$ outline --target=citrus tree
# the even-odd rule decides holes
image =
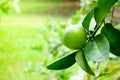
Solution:
[[[92,9],[91,10],[86,16],[82,22],[82,26],[78,24],[71,25],[66,28],[64,32],[63,40],[63,44],[67,47],[71,49],[72,52],[71,53],[64,56],[57,60],[51,64],[47,66],[48,69],[55,70],[59,70],[68,68],[74,64],[75,63],[77,63],[84,71],[93,76],[97,77],[102,75],[102,73],[101,72],[97,72],[98,67],[100,62],[106,61],[106,60],[111,57],[108,55],[112,54],[118,56],[120,56],[120,31],[115,28],[112,23],[113,11],[110,10],[113,10],[115,6],[116,4],[117,6],[118,0],[98,0],[96,6]],[[94,68],[91,68],[91,67],[88,63],[89,60],[96,64]],[[107,20],[106,19],[108,15],[107,14],[111,12],[111,19]],[[95,23],[95,25],[90,26],[91,22],[92,24],[92,19],[94,19]]]

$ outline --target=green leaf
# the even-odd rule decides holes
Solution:
[[[108,52],[109,54],[109,43],[107,39],[104,35],[100,34],[101,35],[96,36],[94,39],[89,41],[86,45],[84,49],[84,53],[86,57],[87,57],[95,62],[99,62],[103,61],[107,59],[109,55]]]
[[[103,21],[111,7],[119,0],[98,0],[97,6],[95,10],[94,15],[95,20],[98,25]]]
[[[94,13],[94,17],[97,24],[98,25],[103,21],[107,14],[108,10],[107,9],[103,9],[98,7],[96,7]]]
[[[94,73],[88,64],[86,59],[85,56],[82,51],[78,51],[80,52],[77,52],[75,57],[76,61],[81,68],[88,73],[92,75],[96,75]]]
[[[74,52],[63,57],[59,59],[46,67],[49,69],[54,70],[58,70],[65,69],[71,66],[76,62],[75,59],[75,55],[77,51]]]
[[[118,56],[120,56],[120,47],[118,47],[110,46],[110,52],[115,55]]]
[[[89,30],[89,26],[92,18],[94,14],[94,9],[92,9],[84,19],[82,23],[82,25],[88,32]]]
[[[116,29],[111,25],[113,24],[108,23],[106,24],[105,25],[102,29],[102,33],[105,35],[108,40],[110,44],[110,52],[118,56],[120,56],[120,31]]]
[[[111,6],[115,4],[118,0],[98,0],[97,7],[99,7],[103,9],[108,9],[108,11],[111,7]]]

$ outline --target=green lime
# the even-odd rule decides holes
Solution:
[[[65,32],[63,37],[63,41],[64,45],[71,49],[79,49],[83,47],[86,43],[87,38],[87,34],[84,28],[78,25],[72,25],[68,27],[65,29]]]

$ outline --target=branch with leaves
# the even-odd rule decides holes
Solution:
[[[98,0],[96,7],[93,8],[87,15],[84,19],[82,23],[82,25],[86,32],[88,37],[86,41],[86,44],[81,48],[77,49],[73,52],[57,60],[51,64],[46,67],[49,69],[54,70],[58,70],[65,69],[71,66],[76,62],[81,68],[89,74],[93,75],[94,76],[100,76],[98,75],[97,75],[96,71],[91,68],[88,63],[88,59],[96,63],[99,63],[104,61],[108,59],[109,57],[109,53],[111,53],[117,56],[120,56],[120,31],[114,28],[112,24],[113,23],[106,23],[105,20],[110,10],[113,6],[119,0]],[[90,29],[90,25],[91,21],[94,17],[95,23],[96,21],[96,26],[92,26],[95,28],[91,31]],[[99,34],[97,33],[99,29],[100,30],[101,30]],[[97,68],[95,69],[98,69],[98,65]]]

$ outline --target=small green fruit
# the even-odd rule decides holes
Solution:
[[[79,26],[80,25],[72,25],[70,26],[65,29],[65,33],[63,37],[63,41],[64,45],[71,49],[78,49],[82,48],[85,44],[87,39],[87,34],[84,28]]]

